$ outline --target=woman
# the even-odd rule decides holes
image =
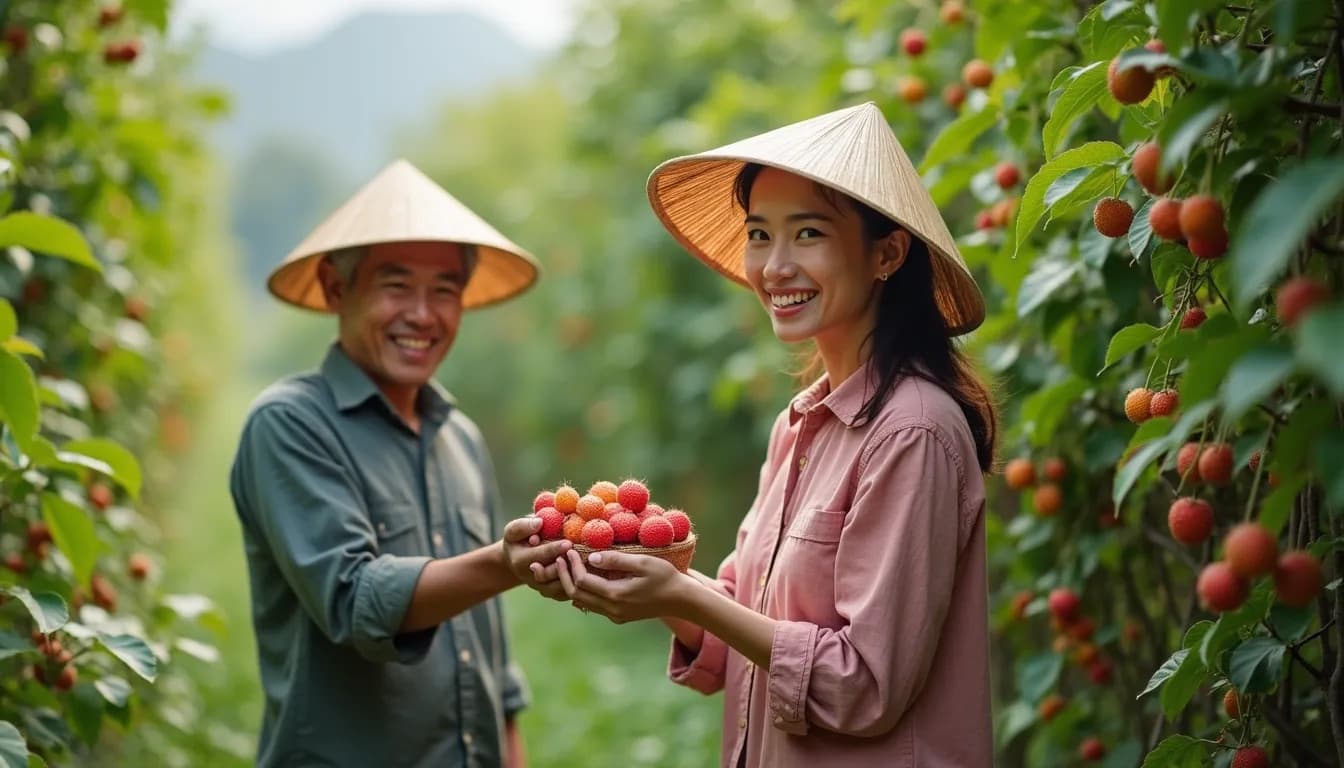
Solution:
[[[590,573],[572,550],[556,572],[574,604],[621,621],[662,616],[675,634],[669,667],[672,680],[704,692],[725,691],[724,766],[957,766],[990,766],[992,759],[989,687],[983,474],[992,466],[996,419],[989,395],[951,339],[983,321],[983,300],[932,201],[878,108],[869,103],[821,116],[703,154],[668,161],[648,181],[652,205],[666,227],[695,257],[754,291],[782,342],[813,341],[825,374],[794,398],[774,424],[754,503],[739,528],[736,547],[714,577],[681,574],[660,559],[617,552],[593,553],[591,563],[632,577],[609,581]]]

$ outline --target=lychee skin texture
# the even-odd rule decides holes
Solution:
[[[1201,481],[1201,476],[1199,471],[1198,462],[1200,454],[1200,447],[1198,443],[1188,442],[1179,449],[1176,462],[1178,475],[1192,483]]]
[[[609,522],[613,530],[615,544],[629,544],[637,541],[640,527],[640,520],[635,514],[627,511],[621,511],[610,518]]]
[[[593,549],[606,549],[612,546],[614,539],[614,532],[612,526],[604,519],[594,519],[586,522],[583,527],[581,537],[581,543]]]
[[[1236,751],[1230,768],[1269,768],[1269,758],[1267,752],[1260,746],[1253,745],[1240,748]]]
[[[582,531],[587,521],[576,513],[573,513],[566,516],[564,520],[562,529],[563,537],[574,543],[581,543],[582,539]]]
[[[1000,188],[1007,190],[1015,186],[1020,180],[1020,170],[1012,163],[1005,162],[1000,164],[996,167],[995,174],[995,179]]]
[[[1098,738],[1088,738],[1081,743],[1079,750],[1079,754],[1084,760],[1091,761],[1099,761],[1104,758],[1106,751],[1104,744]]]
[[[1321,563],[1307,551],[1295,550],[1283,554],[1276,565],[1274,572],[1274,582],[1278,601],[1292,607],[1305,607],[1315,599],[1322,589],[1323,581]]]
[[[972,59],[964,65],[962,72],[963,81],[971,88],[987,88],[992,84],[994,77],[993,71],[989,64],[979,59]]]
[[[927,37],[921,29],[905,29],[901,34],[900,39],[901,45],[906,54],[914,57],[918,57],[926,50],[927,44]]]
[[[1184,239],[1179,226],[1179,215],[1182,205],[1182,201],[1170,198],[1163,198],[1156,201],[1150,209],[1149,214],[1149,223],[1153,232],[1163,239],[1173,242],[1178,242]]]
[[[609,481],[598,481],[591,486],[588,493],[599,497],[606,503],[612,503],[618,501],[618,487],[613,483]]]
[[[1177,500],[1170,506],[1168,518],[1169,529],[1174,539],[1184,544],[1191,545],[1203,542],[1212,532],[1214,525],[1214,513],[1211,505],[1206,501],[1191,497],[1184,497]]]
[[[543,491],[535,497],[533,508],[534,512],[538,512],[543,508],[555,506],[555,493],[548,491]]]
[[[1145,421],[1151,416],[1151,404],[1153,392],[1146,388],[1141,387],[1131,390],[1126,396],[1124,406],[1126,417],[1132,422],[1137,424]]]
[[[1293,328],[1313,308],[1330,297],[1330,291],[1326,286],[1308,277],[1296,277],[1284,283],[1276,293],[1276,316],[1285,327]]]
[[[576,512],[586,520],[605,519],[605,509],[606,505],[600,497],[589,494],[580,498],[576,504]]]
[[[557,539],[563,536],[565,520],[565,515],[553,507],[547,506],[535,513],[542,521],[540,532],[541,538],[547,540]]]
[[[665,514],[665,510],[659,505],[655,503],[649,503],[644,510],[638,513],[637,514],[641,522],[646,518],[650,516],[661,516]]]
[[[1055,588],[1048,597],[1048,605],[1052,615],[1062,622],[1072,622],[1077,618],[1080,607],[1080,601],[1076,593],[1067,588]]]
[[[564,485],[556,490],[554,496],[554,506],[563,513],[568,514],[575,513],[580,496],[577,491],[568,485]]]
[[[1154,142],[1148,142],[1138,147],[1133,156],[1131,166],[1136,179],[1145,190],[1154,195],[1162,195],[1169,191],[1175,182],[1173,175],[1159,176],[1161,151],[1160,146]],[[1179,206],[1180,201],[1174,201]],[[1179,237],[1167,239],[1181,239]]]
[[[1197,591],[1203,604],[1210,610],[1221,613],[1237,609],[1247,598],[1249,591],[1249,584],[1225,562],[1218,561],[1205,566],[1197,581]]]
[[[1035,480],[1035,469],[1030,459],[1019,457],[1009,461],[1005,467],[1004,475],[1007,486],[1013,490],[1022,490],[1034,484]]]
[[[650,497],[647,487],[637,480],[627,479],[619,486],[617,501],[628,510],[637,514],[645,509]]]
[[[618,502],[613,502],[605,505],[602,518],[609,521],[617,514],[624,512],[631,512]]]
[[[923,101],[927,95],[927,85],[923,79],[915,76],[906,76],[901,78],[897,86],[897,92],[904,102],[913,104]]]
[[[1182,318],[1180,326],[1181,330],[1190,330],[1199,327],[1207,318],[1207,314],[1203,308],[1195,306],[1188,309]]]
[[[1174,413],[1179,403],[1179,396],[1177,390],[1168,390],[1155,392],[1150,402],[1150,415],[1154,417],[1168,416]]]
[[[1097,231],[1106,237],[1117,238],[1127,234],[1134,218],[1134,211],[1131,205],[1127,202],[1118,198],[1104,198],[1095,205],[1093,215],[1094,225]]]
[[[1119,102],[1123,104],[1137,104],[1145,100],[1152,92],[1155,82],[1155,75],[1141,66],[1131,66],[1122,71],[1119,68],[1119,57],[1112,60],[1108,68],[1107,81],[1111,95]]]
[[[1039,486],[1034,493],[1033,502],[1039,516],[1048,517],[1057,514],[1062,505],[1063,499],[1062,493],[1059,487],[1051,482]]]
[[[689,516],[683,511],[674,509],[667,512],[663,517],[671,523],[674,533],[673,540],[676,542],[684,541],[688,536],[692,527]]]
[[[1215,260],[1220,258],[1226,253],[1228,245],[1228,236],[1226,232],[1220,232],[1209,238],[1189,238],[1187,242],[1187,248],[1198,258],[1205,260]]]
[[[1223,443],[1206,446],[1200,454],[1198,462],[1198,469],[1201,479],[1205,482],[1218,486],[1226,485],[1231,479],[1233,468],[1233,451],[1230,445]]]
[[[1205,194],[1199,194],[1190,197],[1183,202],[1179,216],[1179,221],[1182,233],[1188,239],[1213,240],[1219,236],[1226,237],[1226,232],[1223,207],[1216,198]]]
[[[1240,709],[1239,700],[1235,689],[1229,688],[1226,692],[1223,699],[1223,704],[1224,710],[1229,719],[1238,720],[1240,716]]]
[[[650,516],[644,520],[640,527],[638,537],[640,545],[649,548],[658,548],[670,546],[674,538],[674,530],[671,522],[663,516]]]

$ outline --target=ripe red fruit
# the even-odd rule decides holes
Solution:
[[[152,562],[146,554],[142,553],[133,553],[128,559],[128,572],[131,577],[136,580],[143,580],[147,578],[152,568]],[[557,533],[562,519],[559,515],[558,511],[551,510],[556,517],[557,529]],[[545,523],[543,523],[543,531],[545,528]]]
[[[581,532],[581,543],[593,549],[605,549],[610,547],[614,540],[614,532],[612,526],[605,519],[590,519],[584,525]]]
[[[1180,326],[1180,330],[1189,330],[1197,328],[1207,319],[1207,314],[1203,308],[1198,306],[1188,308],[1182,318]]]
[[[124,14],[124,8],[118,4],[105,5],[100,8],[98,24],[100,28],[105,28],[114,24],[121,20]]]
[[[1046,721],[1052,720],[1066,705],[1066,700],[1061,696],[1057,694],[1050,694],[1040,701],[1038,708],[1038,712],[1041,720]]]
[[[665,511],[661,506],[655,503],[649,503],[642,512],[636,513],[642,522],[647,517],[653,515],[664,515]]]
[[[1124,406],[1126,417],[1132,422],[1137,424],[1145,421],[1151,416],[1151,402],[1154,392],[1144,387],[1131,390],[1126,396]]]
[[[8,46],[12,54],[17,55],[21,54],[27,49],[29,42],[29,38],[27,29],[21,26],[15,25],[9,25],[4,28],[3,35],[3,40]]]
[[[1183,202],[1179,216],[1179,221],[1182,233],[1188,239],[1212,240],[1219,236],[1226,237],[1226,232],[1223,207],[1217,199],[1207,194],[1198,194],[1187,199]]]
[[[582,531],[587,521],[576,513],[571,513],[564,518],[562,532],[564,538],[574,543],[581,543],[582,539]]]
[[[638,480],[627,479],[620,486],[618,490],[618,502],[631,512],[638,513],[644,510],[649,501],[649,492],[646,486]]]
[[[604,502],[609,504],[618,501],[618,487],[613,482],[603,480],[595,483],[590,487],[588,493],[601,498]]]
[[[1189,238],[1186,245],[1193,255],[1203,260],[1214,260],[1223,256],[1226,252],[1228,245],[1228,236],[1226,232],[1221,232],[1210,238]]]
[[[1093,683],[1100,685],[1105,685],[1111,681],[1113,673],[1113,665],[1108,660],[1102,659],[1098,659],[1088,665],[1088,674]]]
[[[1267,752],[1261,746],[1253,745],[1239,748],[1235,753],[1230,768],[1267,768],[1270,764]]]
[[[1203,604],[1211,611],[1226,612],[1240,607],[1247,597],[1249,590],[1247,582],[1232,569],[1227,563],[1219,561],[1205,566],[1197,581],[1197,591]]]
[[[995,179],[998,185],[1003,189],[1007,190],[1017,185],[1020,180],[1020,171],[1017,166],[1009,162],[1002,162],[995,168]]]
[[[628,544],[637,541],[640,527],[640,520],[638,516],[628,511],[623,510],[610,517],[609,522],[613,531],[615,544]]]
[[[18,553],[10,553],[5,556],[4,561],[5,567],[17,574],[24,574],[27,570],[27,565],[22,555]]]
[[[1200,446],[1196,443],[1190,442],[1183,445],[1178,452],[1176,464],[1179,476],[1191,482],[1201,482],[1201,477],[1198,465],[1198,460],[1200,453]]]
[[[543,491],[535,497],[533,507],[534,512],[537,512],[544,508],[555,506],[555,493],[548,491]]]
[[[1235,689],[1229,688],[1226,692],[1223,699],[1223,705],[1225,712],[1230,719],[1239,719],[1240,715],[1240,711],[1239,700]]]
[[[602,518],[610,521],[613,516],[623,512],[631,512],[618,502],[612,502],[605,505],[602,516]]]
[[[1081,643],[1089,641],[1093,636],[1095,632],[1095,624],[1091,618],[1087,617],[1082,617],[1066,627],[1066,632],[1071,639]]]
[[[1093,736],[1084,740],[1079,747],[1079,754],[1084,760],[1091,761],[1099,761],[1104,758],[1106,751],[1105,745],[1098,739]]]
[[[1138,147],[1133,155],[1131,165],[1134,176],[1145,190],[1154,195],[1162,195],[1169,191],[1176,181],[1173,173],[1169,172],[1164,176],[1160,176],[1160,166],[1161,148],[1156,142],[1146,142]]]
[[[1323,581],[1321,563],[1312,555],[1306,551],[1294,550],[1283,554],[1279,559],[1274,571],[1274,580],[1277,598],[1281,602],[1292,607],[1304,607],[1311,603],[1321,591]]]
[[[140,43],[137,39],[120,42],[110,42],[104,48],[103,58],[107,64],[128,64],[134,62],[140,52]]]
[[[1200,477],[1203,481],[1217,486],[1226,485],[1231,479],[1233,468],[1233,451],[1230,445],[1223,443],[1217,443],[1205,447],[1199,457],[1198,464],[1198,469]]]
[[[947,0],[941,5],[939,13],[940,18],[945,24],[952,25],[960,24],[964,20],[965,16],[964,7],[960,0]]]
[[[69,691],[75,684],[78,677],[76,669],[72,666],[68,665],[62,669],[53,685],[58,691]]]
[[[1179,396],[1176,390],[1167,389],[1154,393],[1150,403],[1150,415],[1154,417],[1168,416],[1174,413],[1179,403]]]
[[[1261,451],[1256,450],[1252,453],[1248,460],[1247,467],[1249,471],[1253,473],[1257,471],[1261,460]]]
[[[1229,566],[1239,575],[1248,579],[1272,572],[1275,568],[1277,557],[1277,539],[1264,527],[1256,523],[1243,523],[1234,527],[1227,535],[1224,541],[1224,557]]]
[[[1148,41],[1144,44],[1144,49],[1157,53],[1166,53],[1166,47],[1160,39],[1153,38]]]
[[[988,230],[992,229],[996,226],[994,220],[992,213],[988,210],[983,210],[976,214],[976,228],[980,230]]]
[[[1055,588],[1048,597],[1048,606],[1053,616],[1060,621],[1067,624],[1077,619],[1080,606],[1080,601],[1076,593],[1068,588]]]
[[[1002,227],[1006,227],[1012,220],[1015,211],[1017,200],[1014,198],[1008,198],[995,203],[990,210],[991,217],[995,226]]]
[[[1284,327],[1294,327],[1311,309],[1330,298],[1330,291],[1326,286],[1309,277],[1299,276],[1285,282],[1277,291],[1275,303],[1277,316]]]
[[[685,512],[675,509],[667,512],[663,517],[671,523],[673,528],[674,536],[673,540],[677,542],[685,540],[688,536],[692,527],[689,516]]]
[[[147,317],[149,313],[149,305],[146,299],[140,296],[130,296],[125,299],[124,306],[124,314],[129,318],[138,322],[143,322]]]
[[[1097,231],[1106,237],[1117,238],[1126,235],[1134,217],[1133,207],[1126,201],[1116,198],[1109,197],[1101,199],[1094,208],[1093,217],[1094,225]]]
[[[1061,458],[1055,457],[1047,459],[1044,463],[1043,468],[1043,472],[1047,479],[1057,482],[1062,481],[1067,475],[1067,465]]]
[[[1063,499],[1061,489],[1055,483],[1048,483],[1038,486],[1034,494],[1033,501],[1038,514],[1044,517],[1054,516],[1062,506]]]
[[[957,83],[948,83],[944,88],[942,94],[943,101],[946,105],[955,110],[960,109],[966,98],[966,91],[964,87]]]
[[[27,542],[30,550],[36,552],[39,550],[44,550],[46,544],[50,543],[53,539],[49,526],[45,522],[37,521],[29,524],[27,528]]]
[[[910,28],[903,31],[900,36],[900,44],[905,53],[913,57],[918,57],[924,52],[927,46],[927,35],[920,29]]]
[[[1183,238],[1179,223],[1179,214],[1182,207],[1182,200],[1164,197],[1154,202],[1149,212],[1149,223],[1153,232],[1163,239],[1174,242],[1180,242]]]
[[[575,511],[582,517],[587,520],[602,519],[606,519],[605,510],[606,505],[601,498],[590,494],[586,494],[579,499],[575,506]]]
[[[1184,544],[1191,545],[1203,542],[1212,532],[1214,525],[1214,514],[1212,506],[1206,501],[1191,497],[1184,497],[1176,500],[1169,509],[1168,522],[1170,531],[1174,539]]]
[[[100,574],[92,574],[90,585],[94,604],[109,612],[115,612],[118,601],[118,595],[116,589]]]
[[[927,95],[927,86],[924,80],[918,76],[908,75],[900,79],[897,86],[897,93],[903,101],[912,104],[922,102]]]
[[[652,548],[668,547],[673,541],[675,533],[671,522],[664,516],[650,516],[642,522],[639,530],[638,539],[641,546]]]
[[[1013,490],[1021,490],[1035,483],[1035,471],[1031,459],[1020,457],[1011,460],[1006,464],[1004,473],[1006,485]]]
[[[965,64],[962,70],[962,78],[966,85],[972,88],[987,88],[993,83],[994,73],[989,64],[979,59],[972,59]]]
[[[107,484],[96,482],[88,487],[88,497],[91,504],[99,510],[105,510],[113,504],[114,500],[114,494],[112,490]]]
[[[557,539],[563,537],[566,516],[553,506],[546,506],[535,514],[542,519],[542,525],[539,532],[542,539],[548,540]]]
[[[1123,104],[1136,104],[1145,100],[1152,92],[1155,82],[1155,75],[1142,66],[1131,66],[1121,72],[1119,68],[1119,56],[1111,61],[1108,69],[1107,82],[1111,95],[1119,102]]]
[[[576,490],[568,485],[563,485],[554,492],[554,506],[561,512],[567,514],[575,513],[580,496]]]

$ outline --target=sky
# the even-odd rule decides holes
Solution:
[[[353,15],[366,10],[403,10],[466,9],[494,19],[525,44],[540,49],[551,49],[562,43],[569,32],[576,0],[177,0],[173,6],[175,31],[185,31],[204,23],[214,44],[236,51],[258,53],[299,44],[319,35]]]

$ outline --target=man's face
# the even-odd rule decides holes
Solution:
[[[348,285],[330,264],[322,263],[319,272],[329,307],[339,315],[339,338],[343,350],[386,392],[409,389],[413,392],[428,381],[451,348],[461,320],[463,290],[468,277],[461,246],[454,244],[424,242],[374,244],[355,267],[353,278]]]

